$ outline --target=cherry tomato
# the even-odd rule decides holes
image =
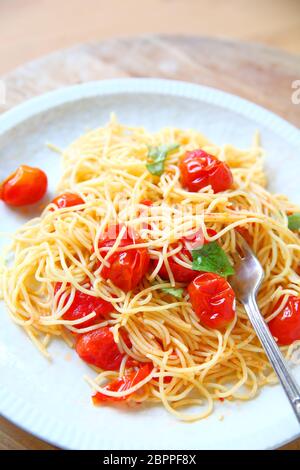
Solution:
[[[247,243],[251,246],[253,242],[253,238],[248,230],[244,227],[238,226],[240,227],[236,227],[236,231],[244,238]]]
[[[192,257],[191,250],[201,247],[204,244],[208,243],[208,241],[204,239],[203,234],[201,229],[192,235],[187,237],[184,237],[178,241],[182,243],[182,247],[180,251],[175,256],[182,260],[184,256],[185,257],[192,261]],[[196,271],[191,268],[185,267],[177,263],[177,262],[174,256],[168,258],[169,265],[174,277],[175,281],[178,282],[188,283],[192,281],[199,273],[199,271]],[[160,277],[165,280],[169,280],[169,276],[165,264],[163,264],[159,272]],[[217,234],[212,228],[207,230],[209,236],[213,236]],[[153,264],[154,268],[156,267],[158,262],[157,260],[153,260]],[[172,249],[176,247],[176,244],[172,244],[171,247]]]
[[[150,207],[153,205],[153,201],[145,199],[146,200],[142,200],[140,203],[140,204]]]
[[[200,149],[192,151],[186,152],[179,165],[182,185],[188,190],[192,192],[196,192],[210,184],[215,193],[229,189],[233,182],[233,177],[230,169],[227,164],[219,160],[214,156],[208,154],[204,151]]]
[[[124,250],[116,252],[110,256],[107,261],[110,263],[110,267],[104,266],[101,272],[101,276],[105,279],[109,279],[118,287],[124,291],[127,292],[135,288],[142,279],[148,270],[150,257],[146,248],[135,248],[126,250],[126,248],[126,246],[143,242],[134,231],[127,227],[126,230],[120,242],[119,247],[125,248]],[[114,225],[107,227],[99,242],[99,248],[105,248],[110,249],[115,243],[117,236],[118,236],[123,225]],[[103,251],[103,256],[105,256],[105,251]]]
[[[151,372],[153,366],[147,363],[139,368],[137,371],[134,371],[129,374],[122,377],[110,383],[105,387],[108,391],[112,391],[117,392],[125,391],[136,385],[147,377]],[[108,401],[115,402],[127,400],[132,394],[127,395],[123,397],[114,397],[106,395],[103,393],[98,392],[92,397],[94,404],[98,404],[102,402]]]
[[[272,334],[278,341],[278,345],[288,345],[292,344],[295,340],[300,340],[300,297],[290,295],[288,298],[286,305],[278,315],[268,323],[269,328]],[[277,310],[282,300],[282,296],[275,306],[273,311]]]
[[[188,290],[193,309],[199,318],[202,324],[207,327],[217,329],[222,329],[228,325],[234,318],[235,314],[235,295],[233,290],[226,279],[214,273],[208,273],[199,274],[188,286]]]
[[[70,207],[82,204],[84,203],[84,201],[79,195],[72,193],[64,193],[60,195],[53,199],[52,203],[56,205],[59,208],[63,208]]]
[[[106,326],[77,336],[76,345],[76,351],[82,360],[90,364],[105,370],[119,370],[120,365],[124,355],[119,349],[118,345],[114,340],[113,334],[107,326]],[[128,346],[132,345],[127,337],[123,337],[125,342],[129,342]]]
[[[36,203],[43,198],[46,192],[48,183],[46,174],[41,170],[37,168],[33,168],[22,164],[15,172],[6,179],[3,182],[0,186],[0,198],[7,204],[13,206],[22,206]]]
[[[75,326],[78,329],[85,328],[95,324],[101,320],[105,319],[110,313],[114,311],[112,304],[100,298],[89,295],[78,290],[76,290],[75,296],[73,301],[71,305],[67,311],[63,314],[62,319],[71,321],[80,319],[93,312],[95,312],[95,316]],[[55,294],[59,291],[61,287],[61,283],[56,283],[54,290]],[[66,296],[65,305],[70,297]]]
[[[166,376],[163,378],[163,382],[166,384],[169,384],[172,380],[172,376]],[[157,382],[159,382],[159,378],[155,378],[153,379]]]

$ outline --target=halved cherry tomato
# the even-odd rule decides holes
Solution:
[[[300,340],[300,297],[290,295],[288,298],[287,302],[281,312],[273,319],[268,323],[269,328],[272,334],[278,341],[278,345],[288,345],[292,344],[295,340]],[[282,296],[275,306],[273,311],[277,310],[277,309],[282,301]]]
[[[228,325],[235,317],[235,295],[233,290],[226,279],[214,273],[203,273],[198,276],[192,281],[188,287],[188,290],[193,309],[199,318],[201,323],[207,327],[217,329],[222,329]]]
[[[124,247],[124,250],[116,252],[110,256],[107,261],[110,263],[110,267],[104,266],[101,272],[101,276],[105,279],[109,279],[118,287],[124,291],[127,292],[135,288],[142,279],[148,270],[150,257],[147,248],[135,248],[126,250],[126,246],[143,242],[132,229],[126,227],[126,230],[120,242],[119,247]],[[99,241],[99,248],[106,248],[108,250],[114,245],[117,238],[123,225],[119,224],[120,225],[110,225],[105,231]],[[105,249],[103,252],[103,256],[105,256]]]
[[[79,195],[72,193],[63,193],[52,200],[52,203],[56,205],[59,208],[63,208],[70,207],[82,204],[84,203],[84,201]]]
[[[76,345],[76,351],[82,360],[90,364],[105,370],[119,370],[120,365],[124,355],[119,349],[118,345],[114,340],[113,334],[107,326],[106,326],[77,336]],[[124,340],[129,347],[131,346],[130,340],[127,336],[123,336]]]
[[[181,181],[183,186],[192,192],[196,192],[210,184],[215,193],[229,189],[233,182],[233,178],[232,173],[227,164],[219,160],[214,156],[207,154],[204,150],[198,149],[199,150],[189,151],[183,156],[179,165],[181,176]]]
[[[192,257],[191,250],[196,249],[208,243],[208,241],[204,239],[202,230],[200,229],[192,235],[187,237],[183,237],[179,242],[182,243],[182,247],[180,251],[175,256],[182,260],[184,256],[185,257],[192,261]],[[196,271],[191,268],[185,267],[177,263],[177,262],[174,256],[168,258],[169,265],[174,277],[175,281],[178,282],[188,283],[192,281],[199,273],[199,271]],[[168,271],[167,270],[165,264],[163,264],[158,274],[162,279],[167,280],[169,279]],[[212,228],[207,230],[209,236],[213,236],[217,234]],[[154,268],[157,266],[158,262],[157,260],[153,260],[153,264]],[[172,244],[170,248],[173,249],[179,244]]]
[[[147,363],[142,366],[136,371],[131,372],[131,373],[120,378],[110,383],[105,387],[108,391],[112,391],[117,392],[125,391],[136,385],[147,377],[151,372],[153,366]],[[94,404],[98,404],[102,402],[106,402],[108,401],[115,402],[127,400],[132,394],[127,395],[123,397],[114,397],[106,395],[103,393],[97,392],[92,398]]]
[[[78,329],[85,328],[95,324],[101,320],[105,319],[110,313],[114,311],[114,308],[112,304],[100,298],[89,295],[78,290],[76,291],[73,302],[67,311],[63,314],[62,318],[65,320],[69,320],[71,321],[80,319],[93,312],[95,312],[95,316],[75,326]],[[59,291],[61,287],[61,283],[56,283],[54,290],[55,295]],[[66,304],[70,296],[67,296],[65,302]]]
[[[48,181],[46,175],[42,170],[25,165],[21,165],[16,171],[3,181],[3,182],[0,186],[0,198],[7,204],[13,206],[21,206],[34,204],[43,198],[47,190]]]

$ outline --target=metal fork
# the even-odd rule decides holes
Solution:
[[[257,293],[264,277],[264,273],[260,263],[242,236],[238,235],[237,240],[240,252],[235,255],[235,274],[228,279],[233,288],[237,297],[244,306],[251,323],[277,375],[295,413],[300,424],[300,388],[291,374],[278,346],[271,333],[259,310],[256,300]]]

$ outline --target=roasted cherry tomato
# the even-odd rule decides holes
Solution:
[[[163,382],[166,384],[169,384],[172,380],[172,376],[166,376],[163,378]],[[159,382],[159,378],[155,378],[153,379],[157,382]]]
[[[0,186],[0,198],[7,204],[13,206],[22,206],[36,203],[43,198],[47,190],[48,183],[46,174],[41,170],[37,168],[33,168],[22,164],[15,172],[6,179],[3,182]]]
[[[84,203],[84,201],[79,195],[72,193],[64,193],[60,195],[53,199],[52,203],[56,205],[59,208],[65,208],[74,206],[79,205]]]
[[[192,262],[192,257],[191,250],[196,249],[209,242],[203,238],[202,230],[199,230],[192,235],[188,237],[184,237],[178,242],[182,243],[182,247],[180,251],[175,256],[180,259],[187,258]],[[199,273],[199,271],[196,271],[191,268],[184,267],[177,262],[174,256],[168,258],[169,265],[174,277],[175,281],[178,282],[188,283],[192,281]],[[168,281],[169,277],[165,264],[163,264],[159,272],[159,276],[163,279]],[[213,236],[217,234],[212,228],[207,230],[209,236]],[[156,267],[158,262],[157,260],[153,260],[153,264],[154,268]],[[172,244],[171,247],[172,249],[176,247],[176,244]]]
[[[218,329],[222,329],[228,325],[234,318],[235,314],[235,295],[233,290],[225,278],[213,273],[208,272],[199,275],[192,281],[188,287],[189,294],[191,303],[194,310],[203,325],[210,328]]]
[[[153,201],[145,199],[146,200],[142,200],[140,203],[140,204],[150,207],[153,205]]]
[[[232,173],[227,164],[219,160],[214,156],[207,154],[204,150],[199,149],[192,151],[186,152],[185,156],[181,159],[179,166],[181,174],[181,181],[183,186],[192,192],[197,192],[201,189],[209,185],[210,185],[215,193],[229,189],[233,182],[233,178]]]
[[[108,327],[102,327],[77,336],[76,345],[76,350],[81,359],[90,364],[105,370],[119,370],[120,365],[124,355],[119,349],[118,345],[115,343],[113,334]],[[130,346],[129,338],[124,336],[123,338],[127,345]]]
[[[136,385],[147,377],[151,373],[153,366],[149,364],[145,364],[136,371],[134,371],[129,374],[110,383],[105,387],[108,391],[119,392],[125,391]],[[94,404],[98,404],[102,402],[106,402],[108,401],[115,402],[127,400],[132,394],[127,395],[123,397],[114,397],[106,395],[103,393],[98,392],[92,397]]]
[[[251,246],[253,242],[253,238],[248,230],[244,227],[238,226],[237,228],[236,226],[236,231],[244,238],[247,243]]]
[[[64,314],[62,319],[71,321],[80,319],[93,312],[95,312],[95,316],[75,326],[78,329],[85,328],[89,326],[93,325],[106,318],[110,313],[114,311],[112,304],[100,298],[89,295],[78,290],[76,290],[73,302],[69,308]],[[54,290],[55,294],[59,291],[61,287],[61,283],[56,283]],[[70,296],[67,296],[65,302],[66,304]]]
[[[289,296],[287,302],[281,312],[273,319],[268,323],[269,328],[272,334],[278,341],[278,345],[288,345],[292,344],[295,340],[300,340],[300,297],[294,296]],[[282,296],[275,306],[273,311],[277,310],[282,300]]]
[[[125,248],[120,251],[116,252],[110,256],[107,261],[110,263],[110,267],[104,266],[101,272],[101,276],[105,279],[109,279],[118,287],[124,291],[127,292],[135,288],[142,279],[148,270],[150,257],[146,248],[135,248],[126,250],[126,246],[141,243],[142,241],[133,230],[127,228],[119,244],[119,248]],[[108,250],[114,245],[117,238],[123,225],[110,225],[103,234],[99,241],[99,249],[104,248]],[[105,257],[105,249],[101,252]]]

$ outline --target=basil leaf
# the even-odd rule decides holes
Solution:
[[[214,241],[203,245],[202,249],[193,250],[191,251],[193,259],[192,269],[207,272],[212,272],[220,275],[224,277],[234,274],[234,270],[225,252],[216,241]]]
[[[300,228],[300,213],[295,213],[289,216],[288,217],[288,228],[293,231],[299,230]]]
[[[181,299],[183,294],[184,289],[182,288],[161,288],[162,291],[174,296],[175,297],[179,299]]]
[[[149,147],[148,160],[152,162],[146,165],[149,172],[154,175],[159,176],[164,172],[164,166],[167,155],[171,152],[179,148],[179,145],[176,143],[170,143],[172,144],[163,145],[155,147]]]

